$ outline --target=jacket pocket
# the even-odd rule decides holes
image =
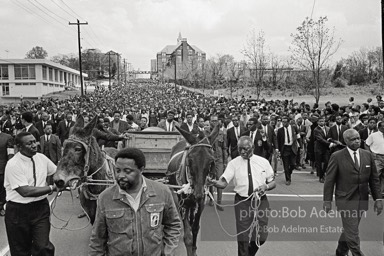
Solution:
[[[155,204],[149,204],[145,205],[146,211],[148,214],[148,219],[149,227],[152,229],[157,229],[162,223],[163,214],[164,208],[164,203],[157,203]]]
[[[120,209],[122,210],[107,210],[105,213],[107,226],[109,231],[113,233],[126,233],[129,228],[132,224],[133,216],[130,212],[124,209]]]

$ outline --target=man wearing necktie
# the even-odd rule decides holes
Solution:
[[[19,150],[8,162],[6,166],[4,186],[6,190],[6,198],[7,200],[5,218],[5,223],[9,246],[11,255],[54,255],[54,245],[49,241],[50,225],[50,207],[46,196],[56,190],[56,185],[47,186],[46,183],[47,176],[54,175],[57,166],[44,155],[37,152],[37,144],[33,134],[26,132],[20,132],[15,139],[15,143]]]
[[[239,156],[239,153],[237,148],[238,140],[240,137],[240,136],[244,131],[244,130],[239,124],[239,120],[237,116],[233,116],[232,119],[233,127],[227,130],[227,140],[228,150],[231,157],[231,159],[233,159]]]
[[[336,251],[336,256],[346,256],[350,250],[353,256],[360,256],[364,255],[360,249],[359,228],[359,224],[362,217],[366,216],[364,212],[368,210],[369,192],[369,187],[374,201],[374,211],[379,215],[383,209],[382,199],[378,175],[375,164],[374,156],[368,150],[359,149],[360,145],[360,137],[358,132],[354,129],[349,129],[344,132],[343,136],[347,147],[331,155],[325,179],[323,198],[324,202],[323,207],[327,214],[332,208],[332,201],[335,190],[335,197],[336,205],[342,220],[343,231],[339,239]]]
[[[330,149],[330,154],[342,149],[345,147],[345,143],[343,137],[343,133],[348,129],[347,126],[343,125],[342,122],[342,116],[338,113],[335,117],[335,125],[329,128],[329,131],[327,135],[327,140],[334,143],[333,145]]]
[[[315,159],[315,163],[317,175],[319,177],[319,181],[320,183],[324,183],[324,179],[329,159],[330,155],[330,148],[334,147],[337,144],[330,142],[327,138],[329,128],[325,126],[325,118],[326,117],[322,116],[318,118],[318,125],[314,130],[314,145]]]
[[[373,133],[367,138],[366,143],[366,149],[370,150],[374,156],[375,160],[376,169],[378,173],[381,186],[381,193],[384,197],[384,121],[382,121],[378,123],[378,131]]]
[[[57,127],[57,135],[60,139],[62,145],[63,144],[65,140],[69,138],[70,128],[75,124],[72,120],[72,113],[68,112],[66,115],[66,119],[62,121],[60,121]]]
[[[277,153],[280,154],[283,164],[285,177],[287,186],[291,185],[291,176],[294,169],[296,165],[296,159],[298,152],[298,146],[297,139],[300,135],[296,126],[292,126],[289,124],[290,120],[288,116],[283,116],[282,119],[283,126],[278,129],[277,134],[277,142],[278,146]]]
[[[223,189],[233,180],[234,185],[235,197],[235,213],[237,233],[244,233],[237,235],[238,251],[238,256],[255,256],[259,248],[256,244],[256,236],[260,236],[259,240],[260,246],[265,243],[268,235],[267,229],[268,221],[268,215],[265,211],[269,208],[269,203],[265,192],[274,189],[276,186],[274,179],[274,172],[268,160],[262,157],[253,154],[253,140],[248,136],[242,136],[238,142],[238,148],[240,156],[230,161],[223,175],[217,180],[208,179],[208,184]],[[259,232],[253,230],[252,238],[249,241],[249,232],[245,232],[250,226],[254,218],[255,212],[252,210],[255,202],[251,200],[250,194],[257,192],[261,196],[258,211]]]
[[[368,126],[363,129],[359,131],[359,133],[361,140],[361,148],[364,149],[365,149],[365,143],[368,137],[373,133],[377,131],[377,119],[374,117],[370,117],[368,121]]]
[[[44,133],[45,126],[49,123],[53,123],[49,120],[49,116],[47,112],[43,112],[41,115],[41,121],[40,119],[37,123],[36,121],[36,127],[39,131],[39,134],[41,135],[45,134]]]

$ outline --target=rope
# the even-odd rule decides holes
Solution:
[[[67,228],[73,216],[75,216],[75,214],[71,214],[71,215],[68,220],[65,220],[57,216],[54,212],[54,210],[56,206],[57,198],[60,197],[61,193],[62,192],[57,192],[52,202],[51,208],[51,212],[52,216],[61,221],[65,223],[61,227],[55,226],[51,221],[51,226],[56,229],[62,230],[73,231],[79,231],[85,229],[91,224],[89,215],[87,213],[81,205],[80,203],[80,206],[82,210],[86,215],[87,219],[88,220],[86,225],[82,227],[73,229]],[[72,192],[72,190],[69,190],[71,195],[72,206],[74,206],[74,200]]]
[[[245,199],[242,200],[234,204],[227,204],[225,205],[219,204],[215,201],[214,197],[207,187],[206,186],[205,191],[205,192],[214,203],[215,207],[214,206],[215,210],[221,228],[228,236],[232,237],[236,237],[247,232],[249,232],[248,236],[249,240],[250,241],[251,241],[254,230],[258,231],[257,232],[256,239],[256,244],[259,248],[260,247],[259,222],[257,218],[258,214],[258,210],[260,206],[261,202],[261,198],[257,192],[252,193],[252,194]],[[219,213],[217,207],[217,206],[226,207],[234,207],[248,200],[251,199],[251,204],[252,209],[254,212],[253,220],[250,226],[245,230],[238,233],[234,234],[229,233],[224,227]],[[252,204],[253,202],[254,204],[253,206]]]

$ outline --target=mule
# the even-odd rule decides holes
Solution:
[[[82,116],[79,116],[74,126],[73,131],[69,138],[64,143],[63,156],[58,164],[56,172],[53,177],[54,182],[61,191],[68,187],[73,190],[79,187],[79,193],[80,203],[89,218],[92,225],[94,223],[97,204],[97,196],[108,187],[107,183],[112,185],[115,180],[113,171],[114,157],[118,151],[114,148],[105,148],[103,152],[99,146],[95,137],[92,135],[98,120],[97,116],[88,124],[84,128],[84,121]],[[99,186],[97,183],[104,184]]]
[[[185,140],[177,143],[172,149],[171,154],[171,158],[168,165],[167,176],[171,185],[178,185],[189,184],[192,192],[188,194],[179,194],[175,199],[178,206],[180,215],[182,219],[184,230],[184,242],[188,256],[195,256],[197,249],[197,237],[200,227],[200,221],[201,215],[204,209],[206,196],[205,191],[205,186],[207,175],[214,177],[215,173],[214,153],[212,148],[212,144],[220,131],[217,125],[210,135],[206,137],[202,132],[198,137],[177,127],[176,128]]]

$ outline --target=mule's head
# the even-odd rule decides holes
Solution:
[[[186,159],[186,164],[188,168],[191,179],[191,184],[194,196],[198,199],[203,198],[204,194],[204,188],[207,176],[210,175],[214,175],[215,173],[214,153],[211,146],[217,136],[219,132],[219,128],[217,125],[213,130],[209,136],[205,136],[201,133],[199,138],[188,132],[177,127],[176,128],[185,139],[191,146],[189,148]]]
[[[63,146],[64,148],[62,157],[58,164],[56,172],[53,177],[55,183],[59,189],[63,189],[67,187],[76,188],[79,183],[87,174],[87,170],[86,166],[91,167],[93,161],[95,161],[94,157],[95,151],[99,150],[96,139],[92,135],[92,131],[98,121],[96,116],[88,125],[84,127],[84,120],[82,116],[79,116],[73,129],[72,133],[69,138],[65,141]]]

